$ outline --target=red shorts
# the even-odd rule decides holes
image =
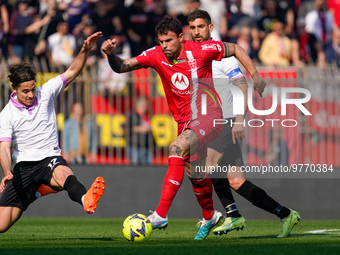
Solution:
[[[223,129],[223,125],[216,125],[214,128],[214,119],[222,119],[222,110],[219,108],[215,108],[217,109],[213,111],[209,111],[209,115],[199,115],[196,119],[186,122],[178,123],[178,136],[182,133],[187,129],[193,130],[197,136],[199,140],[199,144],[197,149],[195,153],[189,155],[185,157],[185,161],[189,162],[198,160],[204,158],[206,158],[207,154],[207,145],[212,141],[218,138],[221,134]]]

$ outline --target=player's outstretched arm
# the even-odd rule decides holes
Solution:
[[[143,66],[139,64],[136,58],[132,58],[124,60],[119,57],[115,54],[116,44],[116,43],[115,39],[111,40],[109,39],[104,42],[101,48],[104,53],[108,56],[108,61],[113,71],[117,73],[122,73],[131,71],[143,68]]]
[[[256,90],[262,98],[262,94],[266,86],[266,84],[261,77],[258,72],[252,61],[248,55],[242,47],[236,44],[224,42],[223,43],[225,50],[224,58],[225,57],[235,56],[241,63],[249,73],[251,76],[254,82],[254,90]]]
[[[3,170],[4,176],[1,181],[0,186],[0,192],[1,194],[4,190],[7,183],[12,179],[13,179],[13,175],[11,172],[11,155],[10,151],[11,143],[10,141],[3,141],[5,142],[0,142],[0,160],[1,166]]]
[[[84,41],[83,45],[80,51],[64,74],[65,77],[68,83],[72,82],[80,73],[85,65],[88,55],[89,51],[93,48],[98,39],[102,37],[102,32],[96,32],[90,36],[85,40]]]

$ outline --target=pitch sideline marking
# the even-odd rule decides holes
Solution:
[[[317,230],[307,231],[303,233],[317,234],[321,233],[334,232],[339,232],[335,234],[339,234],[338,233],[340,234],[340,229],[319,229],[321,230]]]

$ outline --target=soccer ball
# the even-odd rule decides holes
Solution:
[[[137,213],[136,213],[127,217],[124,222],[122,231],[125,238],[130,241],[144,241],[149,239],[151,235],[152,231],[152,225],[150,221],[145,215]]]

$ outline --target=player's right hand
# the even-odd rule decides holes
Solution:
[[[263,93],[265,88],[267,84],[265,82],[261,77],[258,77],[254,79],[254,84],[253,86],[255,91],[257,91],[260,96],[261,97],[262,97],[262,93]]]
[[[0,186],[0,193],[2,193],[5,189],[5,187],[9,181],[13,179],[13,175],[14,174],[10,173],[8,174],[2,178]]]
[[[109,39],[105,41],[103,42],[105,43],[103,43],[101,48],[103,52],[107,55],[115,54],[114,53],[116,48],[116,40],[114,39]]]

